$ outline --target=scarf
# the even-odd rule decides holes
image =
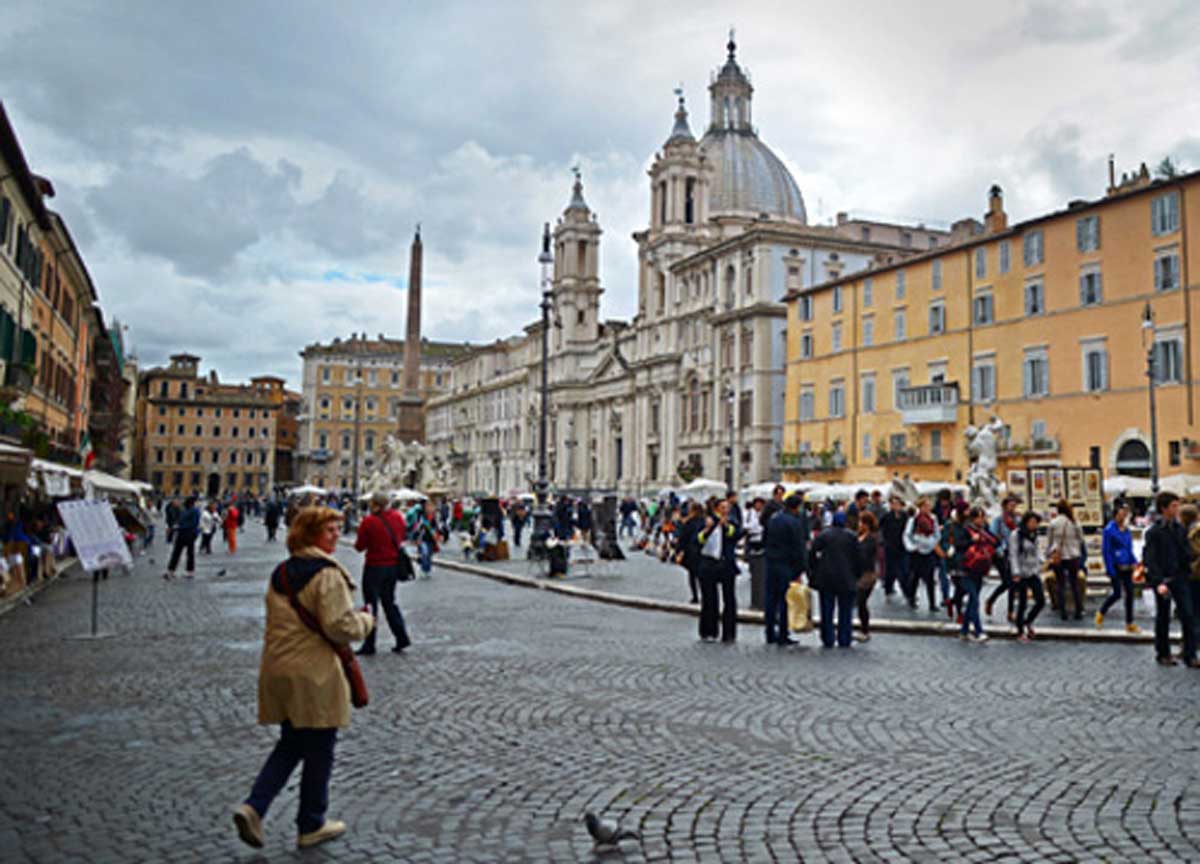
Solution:
[[[935,529],[935,524],[932,516],[924,513],[918,512],[915,518],[915,528],[917,532],[923,535],[928,536],[933,534]]]

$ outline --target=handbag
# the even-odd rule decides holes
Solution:
[[[389,535],[399,555],[399,560],[397,566],[397,581],[410,581],[414,579],[415,574],[410,560],[406,552],[398,540],[393,530],[386,520],[385,515],[381,514],[378,518],[380,519]]]
[[[364,708],[368,705],[369,695],[361,668],[354,653],[349,646],[334,642],[324,633],[314,615],[299,602],[286,572],[282,581],[286,587],[290,604],[303,624],[318,635],[328,644],[338,657],[350,688],[352,705],[356,708]],[[280,566],[286,568],[286,562]]]

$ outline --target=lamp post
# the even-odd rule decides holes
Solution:
[[[729,463],[727,475],[727,490],[735,490],[735,446],[734,405],[735,393],[733,385],[729,384],[725,392],[728,416],[729,445],[728,449]]]
[[[352,532],[355,528],[359,498],[359,454],[361,426],[362,372],[361,357],[356,364],[355,410],[354,417],[354,434],[352,452],[352,498],[345,523],[347,533]]]
[[[1151,488],[1152,496],[1156,496],[1159,491],[1159,482],[1157,436],[1156,385],[1156,362],[1155,358],[1156,338],[1156,327],[1152,308],[1148,300],[1144,307],[1142,319],[1142,337],[1143,345],[1146,349],[1146,373],[1148,384],[1148,389],[1151,435]]]
[[[548,402],[548,379],[549,335],[553,297],[552,290],[552,271],[553,259],[549,223],[545,223],[542,238],[542,250],[538,257],[541,273],[542,298],[540,308],[542,313],[541,348],[538,478],[535,488],[535,507],[529,553],[530,558],[538,559],[546,556],[546,541],[549,532],[550,518],[548,507],[548,451],[547,436],[549,407]]]

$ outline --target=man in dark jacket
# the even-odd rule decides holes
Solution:
[[[705,523],[703,507],[696,502],[684,503],[688,510],[688,517],[679,528],[676,544],[677,549],[676,562],[687,570],[691,597],[690,602],[695,604],[700,602],[699,588],[700,566],[700,549],[697,539],[698,534],[704,527]]]
[[[810,583],[820,594],[820,628],[822,644],[826,647],[833,647],[835,642],[835,607],[837,616],[836,642],[839,647],[850,647],[852,643],[852,632],[857,580],[860,573],[858,547],[855,535],[845,527],[845,514],[837,513],[831,526],[820,533],[812,542],[811,551],[813,561]]]
[[[787,498],[782,509],[775,513],[767,524],[771,531],[765,532],[766,582],[764,618],[766,642],[783,646],[795,643],[789,638],[786,595],[790,583],[801,576],[807,565],[807,546],[809,533],[806,516],[801,514],[801,496],[792,496]]]
[[[784,509],[784,500],[786,489],[782,484],[776,484],[772,491],[772,497],[765,505],[760,516],[760,522],[763,532],[761,538],[764,548],[769,534],[770,522],[774,515]]]
[[[907,593],[908,573],[908,555],[903,544],[903,536],[908,517],[903,501],[897,497],[892,497],[889,502],[889,510],[880,521],[880,534],[883,541],[885,560],[884,583],[885,594],[889,596],[895,592],[897,583],[903,593]]]
[[[164,579],[169,579],[173,577],[181,555],[186,549],[186,578],[193,578],[195,569],[195,543],[199,532],[200,514],[194,497],[188,497],[185,502],[183,509],[178,512],[174,526],[173,544],[167,570],[164,574]]]
[[[1174,600],[1181,627],[1183,647],[1182,658],[1189,667],[1200,668],[1196,653],[1195,633],[1189,589],[1190,563],[1190,550],[1185,530],[1178,520],[1179,500],[1172,492],[1160,492],[1155,500],[1155,508],[1160,517],[1146,533],[1143,557],[1146,581],[1155,591],[1156,608],[1155,625],[1155,646],[1157,662],[1162,665],[1176,665],[1177,661],[1171,656],[1169,634],[1172,600]]]

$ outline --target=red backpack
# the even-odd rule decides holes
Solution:
[[[991,569],[997,543],[996,539],[986,532],[968,526],[968,531],[971,541],[963,556],[963,567],[969,574],[983,576]]]

